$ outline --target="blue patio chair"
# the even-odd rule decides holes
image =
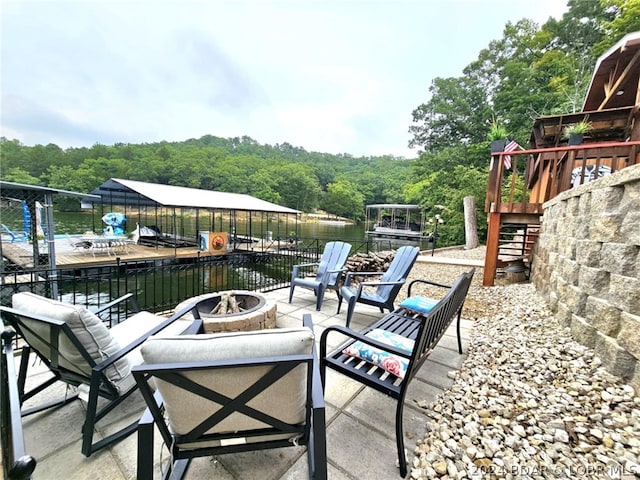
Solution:
[[[357,302],[380,307],[380,312],[384,312],[384,307],[390,311],[394,311],[394,302],[409,273],[417,258],[419,251],[418,247],[404,246],[398,249],[395,256],[386,272],[348,272],[344,284],[340,291],[337,313],[339,314],[343,298],[347,301],[348,307],[346,325],[348,328]],[[363,281],[356,286],[352,286],[353,277],[369,277],[382,275],[378,281]],[[367,291],[364,287],[376,287],[374,292]]]
[[[340,241],[334,241],[326,244],[323,254],[319,263],[310,263],[295,265],[293,268],[289,298],[289,303],[292,302],[293,293],[296,286],[312,289],[317,297],[316,306],[316,310],[320,311],[326,289],[334,289],[338,295],[339,282],[351,249],[351,244]],[[311,267],[317,267],[316,273],[315,277],[303,277],[304,273],[309,271]]]
[[[4,224],[0,224],[4,233],[10,236],[10,243],[19,242],[26,242],[28,239],[28,235],[26,231],[13,231],[8,227]]]

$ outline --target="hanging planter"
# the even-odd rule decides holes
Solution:
[[[579,145],[583,142],[584,136],[584,134],[580,133],[574,133],[569,135],[568,140],[568,145],[570,146]]]
[[[491,152],[503,152],[507,141],[507,131],[505,127],[501,124],[494,118],[491,123],[489,131],[487,137],[490,142]]]
[[[592,124],[588,120],[586,116],[583,120],[577,123],[566,126],[564,130],[564,137],[568,139],[568,145],[578,145],[582,143],[584,138],[584,134],[591,130]]]

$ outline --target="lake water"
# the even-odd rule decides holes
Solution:
[[[360,243],[365,241],[365,229],[363,224],[349,224],[343,225],[327,224],[315,222],[298,222],[296,227],[295,219],[286,223],[273,221],[251,220],[251,233],[247,222],[237,222],[237,234],[262,237],[269,231],[273,232],[274,238],[278,236],[287,237],[289,233],[297,230],[297,236],[303,239],[336,240],[348,241],[354,243]],[[90,231],[101,232],[105,226],[98,215],[93,215],[89,212],[54,212],[55,234],[80,234]],[[196,237],[196,226],[194,216],[183,220],[180,226],[180,235]],[[127,225],[127,232],[131,233],[136,225]],[[149,220],[149,225],[155,222]]]
[[[135,292],[142,307],[149,309],[166,309],[187,298],[201,293],[231,289],[260,289],[276,284],[285,284],[290,277],[291,267],[290,263],[254,264],[231,264],[192,265],[174,265],[171,271],[141,267],[120,272],[106,277],[100,276],[79,286],[74,277],[68,286],[64,280],[60,282],[60,290],[65,301],[96,306],[125,292]],[[302,244],[310,245],[318,241],[322,244],[332,240],[341,240],[353,244],[352,253],[370,250],[387,250],[398,246],[388,244],[366,245],[364,225],[309,222],[281,221],[274,219],[263,221],[251,219],[251,233],[247,222],[237,222],[238,234],[264,238],[269,230],[274,238],[285,237],[295,230]],[[55,236],[78,235],[91,231],[101,233],[105,226],[99,215],[93,215],[89,212],[54,212]],[[195,218],[184,217],[177,231],[182,235],[195,237],[196,229]],[[135,227],[135,223],[127,227],[127,234]],[[153,220],[149,217],[147,225],[154,224]]]

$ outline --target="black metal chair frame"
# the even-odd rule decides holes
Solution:
[[[197,320],[200,316],[195,306],[191,305],[172,316],[121,349],[107,359],[97,363],[89,354],[68,325],[62,321],[37,315],[28,314],[12,308],[0,306],[0,314],[17,332],[24,339],[34,336],[47,345],[48,352],[40,352],[27,343],[23,346],[17,384],[21,406],[28,400],[59,381],[75,387],[82,385],[89,385],[85,420],[82,427],[82,454],[88,457],[93,453],[118,441],[135,432],[137,427],[137,421],[110,435],[94,443],[93,438],[95,425],[138,389],[136,385],[125,392],[120,393],[106,376],[106,369],[138,347],[150,336],[159,332],[186,314],[191,312]],[[60,352],[58,348],[61,335],[67,337],[81,355],[91,369],[91,375],[85,375],[65,368],[59,365]],[[25,387],[28,371],[29,358],[32,351],[38,356],[51,372],[52,376],[38,385],[25,392]],[[80,398],[79,392],[75,391],[61,398],[22,410],[23,417],[55,407],[61,406]],[[139,312],[140,308],[133,294],[127,294],[93,311],[98,315],[126,301],[130,302],[134,312]],[[22,322],[20,318],[28,318],[48,326],[48,338],[44,338]],[[98,408],[98,398],[108,400],[102,407]],[[194,322],[191,328],[196,328],[198,322]]]
[[[401,476],[405,477],[407,473],[407,464],[404,451],[403,416],[404,401],[411,381],[446,331],[454,318],[457,318],[457,327],[458,351],[462,355],[462,347],[460,325],[462,310],[466,296],[474,274],[475,268],[459,276],[453,286],[446,285],[421,279],[410,282],[408,289],[409,297],[413,284],[422,283],[450,289],[427,314],[418,314],[401,307],[388,314],[361,332],[356,332],[346,327],[337,325],[326,328],[321,334],[320,347],[321,375],[323,388],[326,384],[326,368],[330,368],[397,400],[395,423],[397,448]],[[402,380],[379,367],[373,369],[371,364],[342,353],[347,346],[358,340],[369,345],[405,358],[409,361],[405,376]],[[415,341],[413,351],[409,353],[372,339],[365,334],[374,329],[381,329],[398,334]],[[331,353],[327,353],[328,335],[334,331],[350,338]]]
[[[184,476],[192,459],[197,457],[293,446],[289,439],[277,439],[230,445],[194,447],[195,442],[205,443],[217,440],[262,436],[301,435],[296,444],[307,446],[307,452],[310,478],[322,480],[327,478],[325,407],[316,348],[315,344],[310,355],[290,355],[252,359],[146,365],[135,366],[132,371],[148,407],[140,419],[138,434],[138,468],[137,479],[153,478],[154,446],[154,422],[157,427],[170,454],[170,461],[163,473],[163,478],[179,479]],[[249,406],[250,401],[268,387],[299,365],[306,365],[307,371],[306,389],[307,405],[305,424],[291,425]],[[165,419],[162,399],[159,392],[154,393],[148,382],[155,377],[222,405],[221,409],[185,435],[176,436],[171,433]],[[183,376],[181,372],[192,372],[198,370],[211,370],[237,368],[242,376],[242,367],[273,366],[267,373],[235,398],[230,398],[196,383]],[[211,434],[205,433],[234,412],[238,412],[270,425],[269,427],[258,430]],[[312,329],[311,316],[305,313],[303,320],[304,325]],[[181,448],[184,443],[190,444],[189,448]]]
[[[8,480],[23,480],[30,479],[37,462],[32,456],[26,455],[20,410],[20,400],[17,385],[13,347],[15,332],[5,328],[0,320],[1,353],[0,358],[0,436],[2,447],[2,463],[3,479]]]

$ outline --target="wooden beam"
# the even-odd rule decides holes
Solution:
[[[485,258],[485,264],[483,274],[483,286],[493,286],[495,281],[498,257],[501,214],[497,213],[488,213],[488,228]]]
[[[614,84],[614,85],[609,88],[604,99],[599,106],[597,110],[602,110],[610,99],[615,95],[619,86],[624,80],[627,75],[633,68],[640,57],[640,49],[634,55],[620,76]]]

